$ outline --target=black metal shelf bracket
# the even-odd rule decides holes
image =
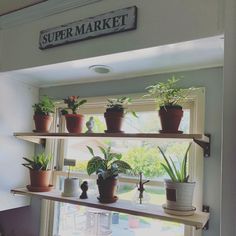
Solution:
[[[195,139],[194,137],[193,141],[200,146],[203,150],[204,157],[210,157],[210,151],[211,135],[209,134],[205,134],[206,137],[208,137],[209,141],[205,141],[204,139]]]
[[[204,212],[209,213],[210,211],[210,207],[206,205],[203,205],[202,210]],[[209,220],[208,220],[204,227],[202,229],[205,231],[209,229]]]
[[[46,144],[46,139],[45,138],[41,138],[40,141],[40,143],[45,150]]]

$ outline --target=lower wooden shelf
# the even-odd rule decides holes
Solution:
[[[134,204],[130,201],[121,199],[114,203],[109,204],[105,204],[99,203],[95,196],[89,196],[88,199],[82,199],[71,197],[62,197],[61,192],[57,190],[53,190],[49,192],[30,192],[25,188],[21,188],[17,189],[13,189],[10,191],[14,194],[24,195],[41,199],[45,199],[55,201],[84,206],[106,210],[119,212],[146,217],[167,221],[176,222],[195,227],[197,229],[203,228],[209,219],[209,213],[200,212],[196,212],[191,216],[176,216],[165,213],[162,207],[157,205],[151,204],[145,205],[145,207],[140,207]]]

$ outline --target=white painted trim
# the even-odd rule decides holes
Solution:
[[[3,29],[13,27],[18,25],[23,24],[41,19],[42,18],[46,17],[76,8],[80,7],[97,2],[101,1],[103,0],[48,0],[50,1],[43,2],[39,4],[16,11],[0,17],[0,29]]]

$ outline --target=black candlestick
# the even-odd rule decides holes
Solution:
[[[151,181],[149,180],[143,182],[142,179],[142,172],[139,173],[139,178],[138,191],[140,191],[139,196],[139,203],[142,204],[143,194],[144,190],[145,192],[144,185],[145,184],[149,182]]]

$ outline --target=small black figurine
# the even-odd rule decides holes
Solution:
[[[80,199],[87,199],[88,198],[87,193],[88,187],[88,183],[89,182],[85,181],[81,184],[80,188],[81,186],[82,194],[80,195]]]

